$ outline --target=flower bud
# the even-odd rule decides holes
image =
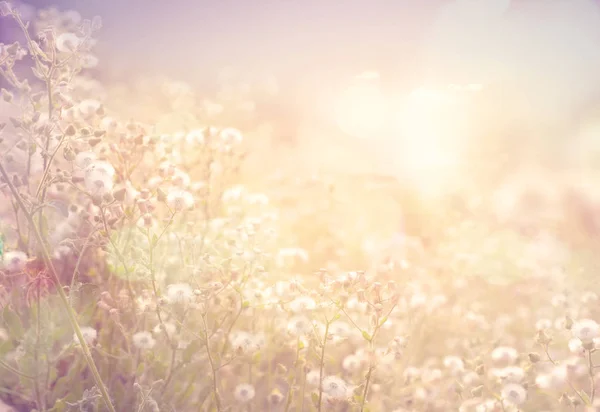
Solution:
[[[568,315],[565,318],[565,323],[564,325],[565,329],[570,330],[572,329],[574,323],[572,318]]]
[[[103,202],[110,203],[114,201],[114,199],[113,195],[109,192],[108,192],[102,195]]]
[[[113,193],[113,196],[117,201],[122,202],[125,198],[126,192],[126,188],[121,188]]]
[[[74,126],[71,124],[66,128],[65,133],[65,135],[71,137],[69,136],[74,136],[76,134],[76,130]]]
[[[536,337],[536,341],[540,344],[545,345],[551,342],[552,338],[548,336],[544,330],[539,330]]]

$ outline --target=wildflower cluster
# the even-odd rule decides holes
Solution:
[[[0,16],[16,21],[27,41],[0,46],[0,74],[10,86],[1,90],[0,135],[0,229],[2,233],[0,279],[0,399],[20,410],[202,411],[525,411],[598,410],[600,328],[597,294],[564,274],[586,266],[575,259],[576,246],[550,212],[526,222],[519,211],[504,188],[468,198],[461,209],[444,200],[430,201],[426,222],[417,228],[417,219],[402,222],[395,208],[383,209],[398,193],[384,184],[387,197],[368,185],[336,175],[285,175],[248,179],[244,136],[235,128],[182,119],[180,128],[168,133],[147,122],[131,120],[109,103],[122,95],[98,83],[90,72],[99,62],[92,50],[100,19],[87,20],[74,12],[42,11],[36,21],[27,24],[9,2],[0,1]],[[196,101],[185,84],[169,83],[160,89],[175,111]],[[32,79],[17,70],[17,61],[30,63]],[[533,229],[544,226],[535,237],[524,236],[524,228]],[[549,202],[554,212],[561,202]],[[419,230],[422,239],[407,234]]]

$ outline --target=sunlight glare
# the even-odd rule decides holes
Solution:
[[[403,146],[402,161],[411,170],[422,171],[433,168],[453,166],[458,162],[456,146],[463,130],[461,110],[456,110],[457,106],[452,94],[442,90],[426,88],[419,88],[410,94],[402,110],[397,114],[396,119],[395,129],[405,143]]]
[[[376,85],[368,84],[361,84],[351,86],[342,94],[337,103],[335,109],[336,120],[340,128],[346,133],[352,136],[360,138],[374,138],[383,132],[385,125],[388,106],[385,96]]]

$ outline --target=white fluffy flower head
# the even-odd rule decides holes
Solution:
[[[230,336],[230,342],[234,350],[239,353],[246,354],[252,354],[260,350],[262,343],[260,338],[247,332],[243,331],[238,331],[238,332]]]
[[[167,203],[169,207],[175,211],[181,211],[193,208],[195,203],[193,195],[189,192],[185,190],[179,189],[173,189],[168,193],[167,198]]]
[[[2,266],[9,272],[13,273],[17,272],[21,272],[24,268],[27,262],[27,256],[24,252],[20,251],[9,251],[5,253],[2,262]]]
[[[113,167],[110,163],[103,161],[93,161],[85,168],[85,184],[87,189],[94,194],[102,195],[111,191],[114,186],[114,179],[115,171]]]
[[[194,297],[193,290],[189,284],[185,283],[178,283],[176,284],[171,284],[167,286],[167,292],[166,296],[169,303],[174,304],[189,304],[193,301]]]
[[[73,33],[61,33],[56,39],[56,47],[58,51],[66,53],[71,53],[75,51],[79,47],[82,42],[78,36]]]
[[[312,310],[316,308],[316,304],[315,300],[310,297],[306,296],[300,296],[295,299],[289,303],[289,309],[295,313],[299,313]]]
[[[580,339],[583,343],[587,343],[591,342],[600,335],[600,327],[596,321],[589,319],[583,319],[583,320],[576,321],[571,330],[574,337]]]
[[[249,384],[238,384],[234,391],[234,396],[237,401],[241,403],[246,403],[252,400],[255,396],[255,390],[253,386]]]
[[[328,376],[323,379],[323,391],[334,398],[339,399],[346,399],[350,393],[350,389],[348,384],[342,379],[336,376]]]
[[[145,350],[152,349],[155,345],[156,342],[151,333],[146,331],[142,331],[134,334],[132,338],[134,346],[139,349]]]
[[[94,162],[97,158],[97,156],[95,152],[89,151],[82,151],[77,154],[75,158],[75,163],[77,167],[84,170]]]
[[[97,330],[91,327],[81,327],[81,332],[84,338],[84,340],[88,345],[92,345],[94,343],[97,338]],[[79,338],[78,340],[77,334],[73,334],[73,340],[76,345],[79,345]]]
[[[518,352],[512,347],[501,346],[496,348],[492,351],[491,356],[492,360],[496,363],[508,365],[508,364],[512,364],[517,360],[518,356]]]
[[[509,383],[503,387],[501,392],[501,396],[503,400],[516,406],[522,405],[526,401],[527,397],[527,392],[525,388],[521,385],[516,383]]]
[[[312,330],[312,323],[307,317],[303,316],[295,316],[290,318],[287,325],[287,329],[289,333],[295,336],[303,336],[309,334]]]

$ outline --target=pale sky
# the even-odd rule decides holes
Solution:
[[[380,70],[384,81],[391,76],[394,82],[415,88],[426,82],[451,83],[500,83],[523,94],[532,110],[544,116],[584,102],[594,95],[600,96],[600,0],[297,0],[43,0],[30,0],[30,4],[38,6],[56,5],[63,10],[75,9],[85,17],[102,16],[105,26],[100,34],[101,68],[116,64],[133,72],[143,71],[167,74],[179,80],[206,85],[214,83],[218,69],[231,64],[248,72],[273,72],[286,82],[316,88],[320,85],[367,70]]]

